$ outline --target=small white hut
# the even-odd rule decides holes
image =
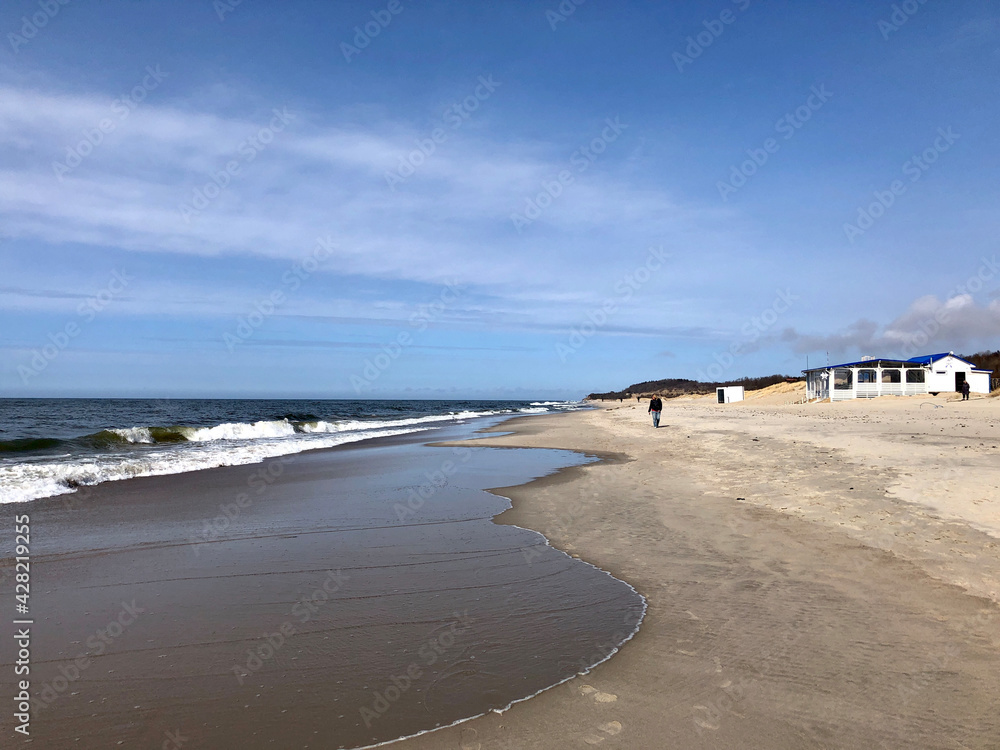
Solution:
[[[717,403],[723,404],[727,403],[742,402],[745,398],[745,386],[724,386],[716,388],[717,396]]]
[[[972,393],[989,394],[991,371],[976,368],[974,364],[949,352],[916,357],[906,360],[866,357],[859,361],[805,370],[808,400],[829,398],[833,401],[892,395],[906,395],[937,394],[941,392],[960,391],[964,382],[968,382]]]

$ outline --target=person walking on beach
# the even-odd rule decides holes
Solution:
[[[653,424],[654,428],[658,428],[662,407],[662,400],[657,396],[655,396],[650,400],[648,412],[652,414]]]
[[[961,384],[962,401],[969,400],[969,396],[971,391],[971,387],[969,381],[967,380]]]

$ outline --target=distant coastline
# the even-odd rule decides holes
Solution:
[[[649,381],[633,384],[622,390],[603,393],[592,393],[585,397],[589,400],[619,400],[656,395],[666,398],[671,398],[688,395],[707,395],[714,392],[716,388],[728,386],[743,386],[747,391],[760,390],[781,383],[792,383],[802,381],[801,377],[774,374],[767,376],[719,382],[707,382],[678,378]]]
[[[671,378],[639,382],[617,391],[588,393],[587,400],[619,400],[656,395],[666,398],[690,395],[705,395],[713,393],[716,388],[730,386],[742,386],[748,391],[760,390],[781,383],[793,383],[805,380],[799,375],[788,375],[775,374],[758,377],[746,377],[729,381],[709,382],[680,378]],[[984,351],[969,355],[957,355],[970,361],[980,368],[1000,373],[1000,350]]]

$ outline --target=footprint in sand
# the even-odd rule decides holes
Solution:
[[[623,730],[623,725],[617,721],[610,721],[597,726],[583,735],[583,741],[589,745],[599,745],[609,738],[617,735]],[[583,685],[578,689],[581,695],[590,699],[597,703],[609,704],[617,701],[617,695],[601,691],[589,685]]]
[[[617,696],[613,694],[603,692],[589,685],[582,685],[579,689],[582,695],[591,697],[596,703],[609,703],[617,701]]]
[[[583,737],[585,743],[592,745],[597,745],[605,741],[608,737],[612,737],[619,734],[623,730],[623,725],[617,721],[612,721],[597,726],[596,729],[603,734],[599,734],[596,732],[591,732]]]
[[[482,746],[477,738],[478,734],[477,730],[469,728],[465,728],[462,732],[460,746],[461,750],[481,750]]]

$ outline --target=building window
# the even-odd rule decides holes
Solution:
[[[906,383],[925,383],[925,371],[922,369],[910,369],[906,371]]]
[[[858,384],[869,383],[877,383],[876,374],[876,370],[872,369],[862,369],[858,371]]]
[[[848,369],[836,369],[834,372],[834,388],[837,390],[851,390],[853,387],[853,379],[852,370]]]
[[[884,369],[882,372],[882,383],[901,383],[901,374],[899,369]]]

